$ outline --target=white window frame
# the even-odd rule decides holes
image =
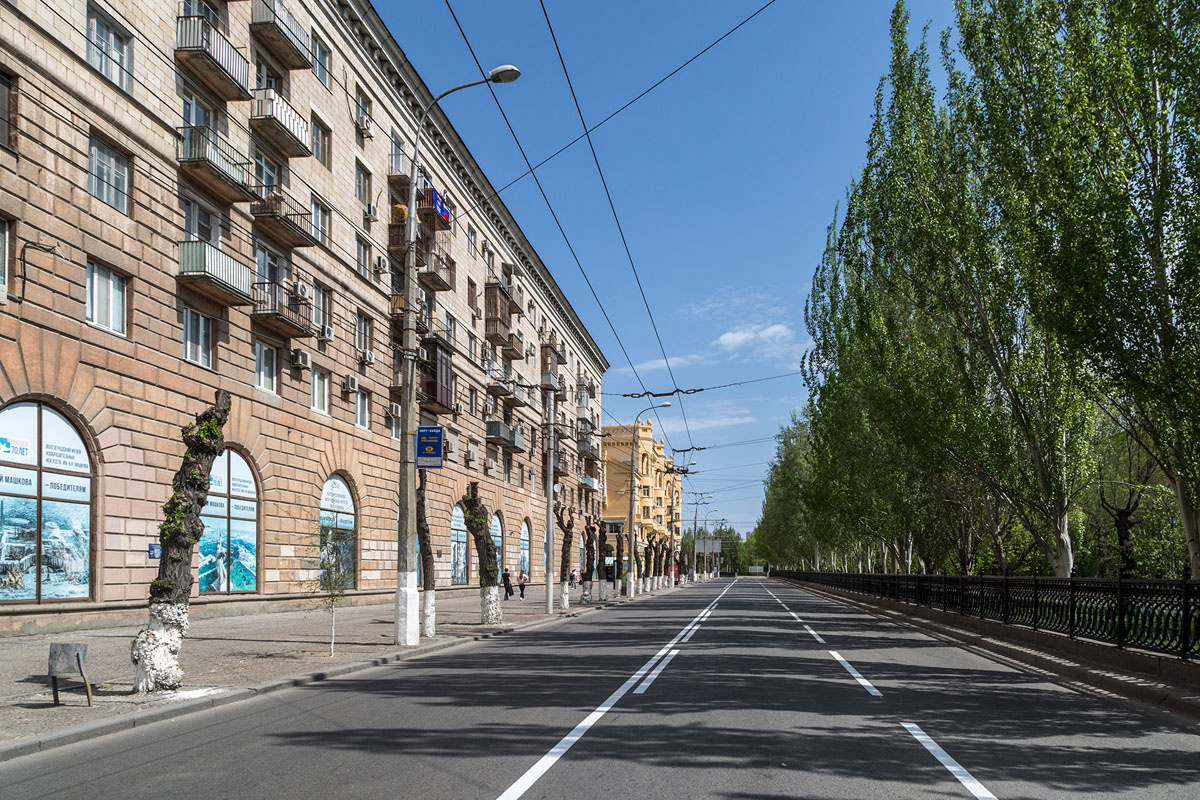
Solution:
[[[312,303],[313,317],[313,325],[319,329],[332,324],[332,293],[330,289],[314,282]]]
[[[85,318],[88,323],[124,337],[127,323],[127,278],[113,270],[89,260],[86,269],[86,289]]]
[[[331,87],[332,52],[327,44],[314,30],[310,34],[312,62],[312,69],[319,81],[327,88]]]
[[[329,413],[329,389],[330,373],[326,370],[314,367],[311,371],[310,390],[310,409],[327,414]]]
[[[8,278],[10,257],[10,231],[12,226],[10,220],[0,217],[0,304],[6,303],[7,299]]]
[[[372,178],[371,172],[360,162],[356,161],[355,180],[355,187],[356,197],[362,205],[366,206],[370,204],[371,200]]]
[[[328,247],[330,240],[330,208],[321,201],[314,195],[311,200],[311,212],[312,234],[320,242]]]
[[[372,250],[370,242],[361,236],[356,236],[356,270],[362,277],[369,277],[372,266],[371,267]]]
[[[355,339],[356,347],[359,352],[371,350],[373,343],[373,321],[369,314],[361,310],[356,313]]]
[[[311,145],[314,159],[327,168],[331,168],[331,148],[332,134],[331,129],[322,122],[317,116],[313,115],[311,119],[312,139]]]
[[[95,7],[89,6],[87,10],[86,51],[86,61],[109,81],[127,92],[132,92],[132,36]]]
[[[129,214],[129,192],[130,158],[95,136],[91,136],[89,146],[88,192],[94,197],[125,214]],[[106,170],[107,176],[100,173],[101,169]]]
[[[255,340],[254,344],[255,354],[255,387],[273,393],[277,393],[278,385],[278,368],[279,364],[278,349],[260,340]]]
[[[363,390],[356,391],[355,404],[355,423],[358,428],[370,428],[370,392]]]
[[[207,316],[189,307],[184,306],[182,343],[183,360],[206,368],[211,369],[213,360],[213,334],[214,320]]]

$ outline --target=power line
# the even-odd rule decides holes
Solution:
[[[677,387],[671,391],[663,392],[624,393],[608,392],[601,392],[605,395],[616,396],[628,398],[659,397],[668,397],[677,394],[681,395],[696,394],[701,392],[744,385],[802,375],[801,370],[788,373],[767,377],[734,382],[715,386],[687,389],[681,389]]]

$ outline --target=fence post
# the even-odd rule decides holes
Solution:
[[[1181,585],[1181,597],[1180,616],[1181,620],[1180,633],[1180,660],[1188,662],[1191,646],[1191,628],[1192,618],[1190,606],[1189,587],[1188,581],[1189,575],[1189,568],[1185,566],[1182,576]]]
[[[960,615],[965,615],[966,611],[965,596],[965,576],[960,573],[959,590],[959,611]]]
[[[1071,639],[1075,639],[1076,619],[1076,573],[1073,567],[1069,579],[1069,627],[1068,634]]]
[[[1009,624],[1010,609],[1009,588],[1009,577],[1006,571],[1002,577],[1002,590],[1003,598],[1002,621],[1005,625]]]
[[[1119,566],[1118,571],[1116,593],[1116,610],[1117,614],[1116,627],[1116,646],[1122,649],[1124,642],[1124,614],[1123,581],[1123,570]]]
[[[1036,567],[1033,572],[1033,630],[1038,630],[1039,614],[1038,572]]]
[[[981,570],[979,578],[979,583],[980,589],[979,593],[980,619],[985,619],[985,615],[983,598],[984,588],[984,577]]]

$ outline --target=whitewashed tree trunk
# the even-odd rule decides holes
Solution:
[[[599,584],[599,596],[600,602],[607,602],[608,598],[608,585],[607,581],[602,580],[598,582]]]
[[[336,603],[330,603],[331,625],[330,650],[329,654],[331,658],[334,656],[334,649],[336,634]]]
[[[494,585],[480,588],[481,603],[481,623],[487,625],[499,625],[503,623],[502,612],[500,602],[500,587]]]
[[[435,590],[429,589],[425,589],[422,593],[421,626],[421,636],[428,638],[432,638],[436,636],[436,594]]]
[[[133,692],[138,693],[161,690],[177,690],[182,683],[183,671],[177,659],[189,626],[188,604],[153,601],[150,605],[148,626],[137,634],[131,645],[131,659],[137,667]]]
[[[569,609],[570,605],[570,587],[568,581],[565,580],[560,583],[560,605],[562,609]]]
[[[593,583],[590,579],[583,582],[583,587],[580,602],[582,604],[591,604],[593,601]]]

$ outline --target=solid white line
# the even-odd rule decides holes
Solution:
[[[995,796],[925,733],[920,727],[913,723],[902,722],[903,727],[935,757],[953,776],[979,800],[996,800]]]
[[[696,624],[681,641],[681,643],[687,643],[697,631],[701,628],[701,624]]]
[[[825,644],[825,642],[821,636],[814,631],[811,627],[806,624],[802,623],[805,630],[815,638],[818,643]]]
[[[633,692],[635,694],[643,694],[661,673],[670,662],[680,651],[676,649],[671,651],[666,657],[659,661],[658,665],[654,669]],[[693,632],[699,628],[699,626],[693,627]]]
[[[789,612],[794,619],[798,622],[803,623],[802,619],[794,612],[789,610]]]
[[[712,609],[716,603],[736,583],[736,579],[703,611],[702,611],[671,640],[630,677],[599,706],[577,725],[544,756],[530,768],[500,796],[497,800],[518,800],[547,771],[599,720],[635,685],[639,682],[652,667],[677,644],[685,634],[699,624],[701,616]]]
[[[857,682],[871,694],[877,697],[882,697],[882,693],[878,690],[866,679],[848,662],[835,651],[829,651],[832,656],[855,678]]]

